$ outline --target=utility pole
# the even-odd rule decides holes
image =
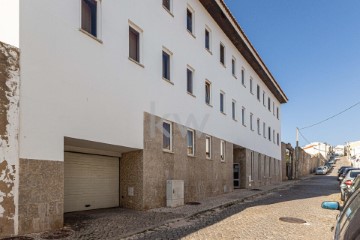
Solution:
[[[298,149],[299,145],[299,130],[300,129],[296,128],[296,141],[295,154],[294,169],[293,167],[294,172],[293,175],[293,179],[297,179],[298,175],[298,169],[299,157],[299,153]]]

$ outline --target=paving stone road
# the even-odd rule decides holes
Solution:
[[[320,206],[322,201],[329,200],[339,201],[339,187],[336,178],[337,166],[330,175],[322,176],[315,176],[307,180],[302,181],[294,186],[278,190],[245,202],[239,203],[226,207],[217,208],[194,216],[190,218],[167,224],[157,228],[126,238],[130,240],[141,239],[248,239],[332,239],[333,233],[330,228],[334,226],[336,221],[337,211],[324,210]],[[282,217],[292,217],[307,221],[303,224],[283,222],[278,219]]]

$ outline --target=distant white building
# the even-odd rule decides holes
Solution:
[[[309,154],[312,155],[314,155],[321,154],[326,160],[331,149],[331,147],[329,144],[320,142],[314,142],[312,143],[307,145],[303,147],[303,150]]]
[[[344,155],[345,151],[345,146],[343,145],[338,145],[333,149],[335,154],[342,155],[340,156]]]

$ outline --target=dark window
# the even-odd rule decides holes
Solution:
[[[260,128],[260,119],[257,119],[257,130],[259,135],[261,135]]]
[[[188,8],[187,11],[187,30],[192,33],[193,33],[193,24],[192,13]]]
[[[244,69],[242,69],[241,74],[241,81],[244,86],[245,84],[245,73]]]
[[[235,59],[232,59],[232,73],[235,77],[236,72],[235,71]]]
[[[210,50],[210,33],[206,28],[205,30],[205,48],[208,50]]]
[[[268,110],[271,111],[271,101],[269,96],[268,99]]]
[[[206,82],[205,85],[205,102],[210,105],[211,101],[211,84],[208,82]]]
[[[278,132],[277,134],[277,145],[281,144],[280,143],[280,137]]]
[[[163,51],[162,55],[163,61],[163,78],[169,80],[170,82],[170,55],[164,51]]]
[[[206,139],[206,157],[210,159],[211,157],[211,137],[207,136]]]
[[[245,118],[246,110],[243,106],[242,111],[242,123],[245,127]]]
[[[233,100],[232,105],[232,117],[235,121],[236,119],[236,104]]]
[[[221,43],[220,46],[220,62],[225,65],[225,48]]]
[[[268,127],[268,140],[271,141],[271,127]]]
[[[187,69],[187,92],[193,94],[193,72],[189,69]]]
[[[250,117],[250,129],[253,130],[253,115],[251,112]]]
[[[82,0],[81,9],[82,7],[81,18],[81,28],[85,31],[94,36],[97,37],[97,2],[94,0]]]
[[[276,116],[277,114],[277,119],[279,119],[279,107],[277,107],[277,111]]]
[[[166,9],[170,11],[170,0],[163,0],[163,5]]]
[[[260,102],[260,87],[261,86],[257,85],[257,98]]]
[[[170,152],[172,148],[171,147],[171,143],[172,133],[171,124],[166,122],[163,122],[163,149],[170,150]]]
[[[220,110],[223,114],[224,112],[224,94],[222,93],[220,93]]]
[[[253,80],[254,79],[250,78],[250,93],[253,94]]]
[[[140,62],[140,58],[139,43],[140,38],[139,37],[140,35],[136,30],[131,27],[129,27],[129,57],[134,60],[138,62]]]
[[[188,130],[187,133],[187,153],[188,155],[192,155],[193,157],[194,153],[194,131],[190,130]]]

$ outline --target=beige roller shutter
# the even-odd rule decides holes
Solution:
[[[65,165],[64,174],[64,180],[65,184],[64,189],[64,212],[69,212],[103,208],[119,207],[119,158],[103,156],[87,154],[65,152],[64,165]]]

